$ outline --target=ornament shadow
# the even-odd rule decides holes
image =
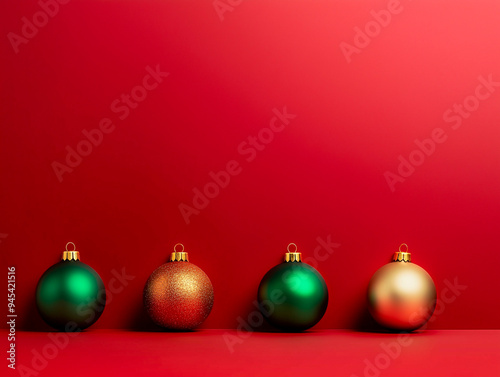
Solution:
[[[143,305],[142,295],[138,295],[140,296],[135,300],[133,305],[130,306],[135,309],[131,317],[132,319],[130,324],[128,327],[129,331],[146,332],[164,332],[165,330],[155,324],[150,318],[147,314],[145,309]]]
[[[241,327],[242,331],[251,332],[274,333],[280,333],[281,331],[268,323],[264,317],[261,326],[253,326],[249,324],[248,318],[253,314],[257,312],[260,316],[260,311],[256,308],[257,307],[249,302],[244,312],[246,314],[242,317],[245,321],[246,326],[242,326],[239,324],[234,327],[236,328]]]
[[[412,334],[414,336],[426,334],[426,335],[430,334],[429,331],[421,330],[415,330],[407,332],[399,330],[395,330],[383,327],[376,322],[371,315],[369,311],[366,303],[362,303],[358,309],[358,316],[354,320],[353,325],[350,331],[361,333],[388,334],[398,335],[402,333]]]
[[[52,332],[57,331],[45,323],[40,315],[36,306],[35,291],[32,295],[33,299],[29,300],[29,304],[27,309],[24,313],[20,322],[19,328],[23,331],[32,332]]]
[[[356,332],[375,333],[397,333],[381,326],[374,320],[369,311],[367,303],[364,302],[359,305],[357,312],[356,310],[357,315],[354,319],[352,325],[352,330]]]
[[[261,333],[268,333],[291,334],[297,334],[308,333],[318,331],[316,330],[310,329],[302,331],[284,330],[275,327],[270,324],[264,317],[261,325],[257,326],[252,326],[247,319],[257,312],[261,315],[260,311],[258,311],[254,305],[250,303],[245,311],[246,315],[242,316],[245,320],[246,326],[242,326],[240,322],[236,327],[242,331],[252,333],[252,332]]]
[[[190,333],[197,332],[197,329],[189,330],[178,330],[166,329],[159,326],[154,323],[148,315],[143,305],[142,296],[139,296],[133,306],[135,310],[132,315],[132,320],[130,324],[127,329],[127,331],[136,332],[149,332],[172,333]]]
[[[309,329],[301,331],[299,330],[295,331],[289,330],[282,330],[275,328],[271,328],[273,329],[256,329],[255,332],[260,333],[271,333],[288,334],[290,335],[303,334],[320,333],[322,330]]]
[[[46,324],[38,312],[34,299],[29,303],[29,307],[24,316],[20,326],[20,329],[25,332],[34,332],[51,333],[55,333],[64,332],[64,331],[56,329]],[[89,327],[82,330],[77,330],[74,332],[87,332],[92,326]]]

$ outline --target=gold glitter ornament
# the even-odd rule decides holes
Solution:
[[[174,330],[190,330],[199,326],[210,314],[213,304],[214,296],[213,287],[209,278],[200,268],[189,262],[188,253],[184,251],[184,245],[176,244],[170,256],[170,261],[157,268],[151,275],[145,285],[143,296],[144,303],[147,313],[157,325]]]

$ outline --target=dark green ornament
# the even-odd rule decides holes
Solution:
[[[66,250],[63,254],[63,260],[49,268],[41,277],[36,288],[36,302],[39,313],[47,324],[56,329],[66,331],[77,331],[87,328],[97,321],[104,309],[106,301],[106,291],[102,280],[95,270],[79,260],[79,252]]]
[[[320,321],[326,311],[328,303],[328,291],[325,281],[319,272],[311,266],[301,261],[301,253],[298,253],[295,244],[291,244],[287,247],[289,251],[285,256],[285,262],[273,267],[263,278],[258,289],[258,298],[259,306],[263,315],[271,325],[286,331],[302,331],[310,328]],[[290,252],[290,245],[295,245],[295,252]]]

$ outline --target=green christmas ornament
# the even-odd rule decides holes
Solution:
[[[106,301],[106,291],[102,280],[95,270],[80,261],[80,254],[72,242],[68,242],[61,261],[48,269],[39,280],[36,290],[36,302],[39,313],[46,323],[56,329],[66,331],[77,331],[87,328],[97,321],[104,309]],[[68,245],[73,245],[73,250],[68,250]]]
[[[261,312],[270,324],[278,328],[289,331],[302,331],[310,328],[320,321],[326,311],[328,303],[328,291],[325,281],[319,272],[311,266],[301,261],[301,254],[293,242],[286,247],[288,251],[285,255],[284,262],[274,267],[263,277],[258,290],[258,301]],[[292,246],[294,251],[289,251]]]

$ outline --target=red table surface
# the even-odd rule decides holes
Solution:
[[[203,330],[185,333],[151,332],[133,332],[109,330],[91,330],[76,334],[71,338],[64,333],[20,332],[16,333],[16,372],[2,366],[10,375],[59,376],[281,376],[417,376],[500,376],[500,330],[457,330],[427,331],[406,336],[404,345],[397,346],[400,334],[365,333],[334,330],[323,330],[292,334],[278,333],[245,333],[232,330]],[[228,341],[233,344],[232,353]]]

